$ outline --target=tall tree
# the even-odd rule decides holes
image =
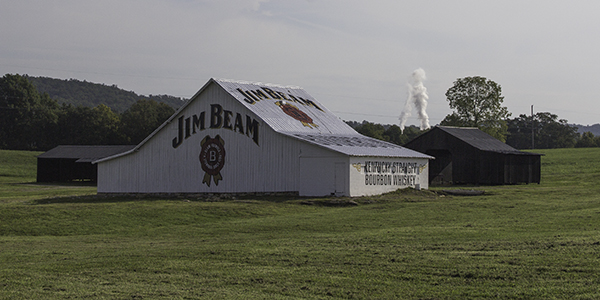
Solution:
[[[153,100],[148,100],[140,99],[121,115],[121,132],[127,139],[127,143],[136,144],[140,142],[150,134],[172,115],[175,111],[172,107],[164,103],[160,103]]]
[[[58,104],[54,101],[46,94],[40,95],[34,86],[29,82],[27,78],[17,74],[15,75],[7,74],[0,79],[0,148],[19,150],[37,150],[45,148],[49,136],[46,131],[51,126],[56,123]]]
[[[385,129],[383,125],[371,123],[372,122],[363,121],[362,125],[356,128],[356,131],[361,134],[381,140],[387,141],[387,140],[384,136]]]
[[[534,143],[536,149],[569,148],[574,147],[578,137],[577,128],[569,126],[567,120],[559,119],[557,115],[547,112],[539,112],[534,115],[533,120]],[[508,130],[509,134],[506,142],[513,147],[520,149],[529,149],[532,145],[531,137],[532,127],[532,117],[521,114],[518,118],[508,119]]]
[[[447,115],[439,125],[465,127],[476,127],[502,141],[506,141],[507,129],[506,120],[510,115],[506,107],[501,106],[504,98],[501,94],[501,86],[491,80],[478,76],[457,79],[452,86],[445,94],[449,103],[450,108],[455,110],[452,114]]]
[[[581,136],[577,141],[575,145],[575,147],[579,148],[600,147],[600,144],[597,142],[600,142],[600,136],[599,138],[595,137],[593,133],[588,131],[589,132],[584,132]]]
[[[568,121],[564,119],[559,119],[557,115],[546,112],[541,112],[534,115],[536,116],[534,124],[535,138],[535,149],[569,148],[574,147],[578,136],[577,129],[568,125]]]
[[[57,138],[58,144],[79,145],[99,145],[122,144],[123,140],[119,134],[119,115],[115,113],[106,105],[101,104],[96,107],[92,108],[81,106],[63,105],[58,122],[58,129]]]
[[[414,138],[426,131],[420,131],[419,127],[413,125],[406,127],[403,132],[398,125],[385,125],[377,124],[365,121],[361,123],[353,121],[345,121],[350,125],[354,125],[355,130],[360,133],[366,136],[372,137],[377,139],[389,142],[399,145],[403,145]]]
[[[507,120],[507,127],[508,133],[506,141],[507,144],[517,149],[532,149],[532,117],[522,114],[519,117]]]

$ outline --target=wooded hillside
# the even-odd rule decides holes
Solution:
[[[116,85],[109,85],[71,79],[65,80],[46,77],[37,77],[25,76],[36,88],[40,94],[47,93],[52,99],[57,100],[59,104],[71,104],[75,106],[95,107],[101,104],[108,106],[114,111],[119,113],[123,112],[139,100],[153,100],[157,102],[164,103],[176,109],[180,107],[185,101],[185,99],[167,95],[152,95],[146,96],[137,94],[132,91],[126,91],[120,88]]]

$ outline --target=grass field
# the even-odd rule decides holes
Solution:
[[[542,184],[483,187],[472,187],[487,191],[483,196],[467,197],[445,196],[435,189],[428,191],[402,190],[381,196],[352,199],[357,206],[326,206],[328,199],[248,198],[209,202],[192,199],[131,199],[94,197],[95,187],[75,185],[35,185],[35,152],[0,151],[0,299],[350,299],[600,299],[600,148],[542,150]]]

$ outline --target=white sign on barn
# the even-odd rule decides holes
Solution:
[[[224,80],[211,79],[204,87],[154,132],[132,150],[96,161],[98,165],[98,193],[265,193],[292,192],[304,196],[356,196],[378,194],[406,187],[428,188],[428,160],[432,157],[400,146],[360,135],[302,89],[298,87]]]

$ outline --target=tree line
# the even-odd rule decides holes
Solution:
[[[559,120],[557,115],[546,112],[540,112],[535,114],[532,123],[531,116],[521,115],[516,118],[506,120],[507,124],[507,129],[506,144],[520,150],[532,149],[532,145],[536,149],[600,147],[600,136],[595,136],[590,132],[586,132],[582,134],[577,133],[577,128],[569,125],[562,119]],[[399,145],[404,145],[409,141],[428,131],[429,130],[420,130],[418,126],[409,126],[402,132],[399,126],[387,124],[385,125],[373,123],[366,121],[361,122],[351,121],[346,121],[347,124],[351,126],[358,132],[364,135]],[[532,141],[532,124],[534,128],[533,137],[533,144]]]
[[[132,91],[127,91],[120,88],[116,85],[108,85],[95,83],[73,79],[64,80],[45,77],[35,77],[24,75],[36,88],[40,94],[47,93],[52,99],[57,100],[60,105],[64,103],[78,106],[95,107],[101,104],[105,104],[116,112],[122,113],[140,99],[150,99],[164,103],[176,109],[184,103],[183,99],[167,95],[150,95],[148,96],[138,95]]]
[[[579,134],[576,127],[569,125],[567,120],[561,119],[556,115],[548,112],[539,112],[532,116],[527,116],[522,114],[515,118],[511,118],[507,108],[502,105],[504,98],[501,93],[501,86],[493,81],[480,76],[459,78],[446,93],[447,100],[453,112],[445,117],[439,125],[445,126],[468,127],[476,127],[503,142],[517,149],[543,149],[581,147],[600,147],[600,136],[595,136],[590,132]],[[406,133],[402,132],[398,126],[374,124],[364,121],[363,123],[349,122],[359,133],[400,145],[404,144],[425,131],[421,131],[416,127],[409,127]]]
[[[138,144],[174,113],[175,109],[165,103],[146,98],[140,98],[121,113],[104,104],[99,104],[93,107],[61,103],[45,92],[40,93],[27,76],[6,74],[0,81],[0,149],[46,151],[58,145],[109,145]],[[507,110],[500,105],[502,101],[500,86],[494,83],[487,87],[488,79],[466,80],[468,84],[457,85],[446,94],[453,93],[448,99],[456,110],[447,116],[439,125],[466,127],[477,127],[517,149],[531,149],[533,144],[536,149],[579,147],[600,147],[600,136],[594,136],[591,132],[577,133],[577,128],[569,125],[567,121],[550,112],[539,112],[533,116],[522,115],[511,119]],[[367,122],[346,121],[361,134],[400,145],[404,144],[425,132],[414,126],[406,127],[403,132],[398,125],[384,125]],[[486,109],[499,109],[499,112],[485,112]],[[169,96],[156,96],[168,99],[174,98]],[[469,108],[477,108],[476,115]],[[495,102],[486,105],[485,101]],[[479,98],[471,96],[474,92]]]
[[[160,103],[152,99],[139,99],[121,113],[115,112],[109,106],[102,104],[92,107],[64,103],[60,104],[57,100],[50,97],[48,93],[40,93],[26,76],[6,74],[0,81],[0,149],[46,151],[58,145],[111,145],[136,144],[140,142],[175,112],[174,108],[164,103]]]

